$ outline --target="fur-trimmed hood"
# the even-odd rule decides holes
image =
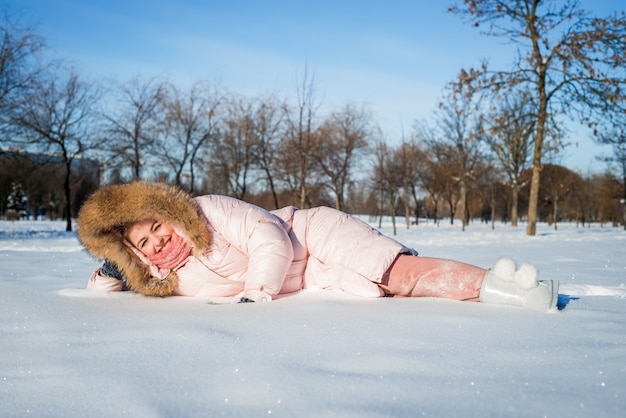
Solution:
[[[164,296],[171,295],[178,285],[178,277],[175,271],[170,272],[165,278],[156,277],[151,273],[155,268],[144,261],[125,243],[119,231],[133,223],[147,219],[155,219],[170,225],[190,242],[195,251],[203,252],[209,247],[210,235],[203,219],[190,195],[178,188],[161,183],[134,182],[126,184],[105,186],[100,188],[87,199],[80,210],[77,222],[78,237],[83,246],[96,258],[108,260],[116,264],[126,278],[128,286],[139,293],[150,296]]]

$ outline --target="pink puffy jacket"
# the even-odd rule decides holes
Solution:
[[[222,297],[244,297],[256,301],[268,301],[278,294],[285,294],[312,287],[341,290],[359,296],[378,297],[383,295],[378,284],[399,253],[416,253],[395,240],[383,235],[365,223],[340,211],[325,207],[300,210],[292,206],[270,212],[251,204],[227,196],[208,195],[195,198],[203,214],[212,237],[209,250],[200,255],[190,256],[176,269],[180,282],[174,294],[201,298]],[[88,289],[108,291],[122,290],[122,280],[104,276],[99,269],[90,277]]]

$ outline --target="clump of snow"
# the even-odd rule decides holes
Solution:
[[[501,255],[537,266],[540,279],[560,279],[559,312],[543,313],[511,307],[433,299],[362,299],[334,292],[308,290],[270,303],[214,305],[188,298],[148,298],[128,292],[95,293],[84,290],[89,274],[100,265],[83,251],[74,234],[64,232],[64,222],[1,221],[0,230],[0,415],[4,417],[41,416],[85,417],[104,416],[189,416],[377,417],[381,416],[546,417],[618,417],[626,411],[626,233],[620,228],[560,224],[558,232],[541,224],[535,237],[526,237],[523,225],[517,228],[499,224],[494,231],[486,224],[473,223],[463,233],[458,226],[426,224],[398,230],[398,239],[426,256],[451,258],[490,268]],[[392,233],[388,222],[381,228],[384,233]]]

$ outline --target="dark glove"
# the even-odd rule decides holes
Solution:
[[[105,261],[101,269],[102,274],[105,276],[111,277],[119,280],[123,280],[124,276],[123,275],[119,269],[115,264],[108,260],[105,260]]]

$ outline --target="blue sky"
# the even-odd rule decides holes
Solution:
[[[264,1],[238,0],[3,0],[13,12],[18,11],[36,23],[36,32],[44,36],[57,57],[71,60],[83,77],[125,81],[138,74],[145,76],[166,74],[179,84],[203,80],[217,81],[224,87],[246,94],[275,93],[281,97],[295,97],[296,81],[303,73],[305,66],[315,75],[318,96],[324,109],[333,109],[348,103],[367,104],[389,141],[399,141],[403,133],[409,136],[415,119],[428,119],[435,108],[444,86],[456,76],[460,68],[477,65],[483,57],[502,70],[513,59],[513,49],[501,40],[485,37],[445,10],[452,0],[387,0],[383,1],[355,0]],[[574,134],[572,140],[580,143],[567,149],[564,164],[581,171],[604,168],[592,157],[608,150],[593,145],[586,134]],[[612,0],[581,0],[581,5],[602,17],[616,8]]]

